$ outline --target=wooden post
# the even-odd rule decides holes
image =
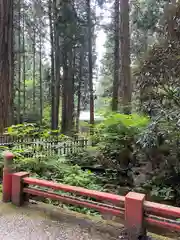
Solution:
[[[12,202],[14,205],[19,206],[23,205],[23,204],[25,200],[28,201],[27,197],[26,196],[23,192],[23,190],[24,184],[22,180],[24,180],[22,179],[29,176],[29,173],[25,172],[19,172],[17,173],[13,173],[12,176]]]
[[[8,151],[4,153],[4,160],[3,177],[3,202],[9,202],[11,201],[11,197],[12,181],[12,165],[14,156],[10,151],[9,153]]]
[[[143,206],[145,198],[145,196],[146,195],[133,192],[131,192],[127,194],[125,198],[125,226],[127,230],[129,237],[129,239],[134,239],[133,237],[137,237],[135,239],[138,239],[138,237],[147,235],[146,234],[143,218],[144,218],[144,211]]]

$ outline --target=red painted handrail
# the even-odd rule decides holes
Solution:
[[[136,227],[139,235],[143,232],[145,226],[149,229],[152,225],[156,233],[156,228],[161,231],[165,229],[171,232],[176,231],[180,232],[180,223],[176,220],[180,218],[180,208],[175,207],[162,204],[145,201],[145,195],[137,193],[129,192],[125,197],[103,192],[96,191],[74,186],[71,186],[50,181],[31,178],[27,177],[27,173],[20,172],[12,174],[12,202],[20,207],[25,199],[25,194],[27,198],[28,195],[40,196],[51,199],[58,200],[64,203],[81,206],[97,210],[101,213],[107,213],[111,215],[119,216],[125,223],[125,227],[129,230],[134,226]],[[31,185],[45,187],[49,188],[53,190],[58,190],[70,193],[76,194],[76,197],[72,196],[62,195],[56,192],[31,188]],[[96,200],[91,201],[88,199],[81,198],[78,196],[89,197]],[[106,204],[101,202],[109,202]]]
[[[180,232],[180,224],[177,224],[168,222],[168,220],[166,221],[162,221],[154,219],[149,217],[145,217],[145,223],[151,226],[157,227],[161,229],[169,229],[171,231],[176,231]]]
[[[51,188],[55,190],[61,190],[67,192],[78,194],[80,195],[89,197],[94,198],[98,200],[110,201],[111,202],[118,205],[119,206],[124,206],[125,197],[103,192],[101,192],[93,190],[89,190],[84,188],[62,184],[57,183],[50,181],[37,179],[26,177],[27,178],[23,178],[23,182],[30,185],[34,185],[39,186]]]
[[[148,201],[145,201],[144,203],[144,207],[145,211],[151,213],[149,214],[154,214],[159,216],[175,218],[180,218],[180,208],[175,207],[163,204],[156,203]]]
[[[109,205],[108,207],[103,206],[99,206],[98,204],[94,202],[90,203],[83,199],[83,201],[79,199],[79,200],[74,199],[68,196],[64,196],[50,192],[34,189],[28,188],[24,188],[23,191],[25,193],[31,194],[35,196],[39,196],[56,200],[58,200],[65,203],[75,205],[81,206],[97,210],[98,211],[104,213],[108,213],[113,215],[120,216],[124,217],[124,212],[123,210],[115,209]]]

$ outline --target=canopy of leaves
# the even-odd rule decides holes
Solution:
[[[137,80],[138,86],[140,90],[140,96],[141,100],[148,104],[147,105],[149,109],[148,111],[156,106],[158,108],[165,106],[171,108],[176,106],[180,106],[179,91],[180,82],[179,77],[180,71],[179,67],[180,61],[180,47],[179,36],[180,28],[179,24],[180,14],[180,6],[178,5],[173,14],[169,20],[165,22],[164,29],[167,29],[163,36],[168,36],[168,38],[160,42],[152,47],[149,51],[146,57],[140,62],[139,67],[136,72]]]
[[[138,76],[138,86],[140,89],[140,95],[141,101],[144,101],[150,107],[156,107],[152,105],[155,105],[159,108],[160,105],[164,105],[172,107],[172,103],[180,107],[179,90],[180,82],[179,77],[180,71],[179,67],[180,61],[180,45],[178,41],[168,41],[163,44],[154,46],[150,51],[148,56],[140,65],[140,67],[136,73]]]
[[[172,84],[178,86],[179,82],[178,76],[179,76],[180,71],[179,67],[180,61],[180,52],[179,48],[180,46],[179,41],[168,41],[163,44],[159,45],[155,45],[149,52],[148,57],[144,60],[140,66],[138,74],[140,74],[139,82],[141,88],[151,87],[149,86],[156,87],[163,86],[163,88],[166,86],[172,86]]]

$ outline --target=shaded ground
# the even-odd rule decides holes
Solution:
[[[77,225],[72,225],[60,223],[56,221],[49,220],[40,218],[31,218],[24,214],[19,214],[13,215],[8,215],[0,217],[0,227],[1,239],[6,240],[32,240],[56,240],[54,239],[61,240],[73,240],[77,239],[82,240],[86,240],[84,239],[91,240],[89,239],[100,240],[105,238],[96,233],[91,233],[86,229],[81,229],[81,227]]]
[[[36,209],[36,211],[31,208],[17,208],[8,204],[0,203],[0,232],[2,240],[44,240],[80,240],[110,240],[115,238],[110,236],[108,233],[102,233],[97,230],[92,228],[92,226],[89,228],[87,224],[83,224],[83,221],[75,223],[75,221],[71,221],[53,220],[47,216],[43,213],[41,214]]]
[[[10,204],[0,203],[0,239],[5,240],[71,240],[119,240],[118,235],[122,228],[119,224],[113,227],[108,223],[102,225],[101,221],[97,219],[95,220],[91,220],[87,218],[80,214],[72,214],[72,212],[65,211],[65,212],[57,210],[57,207],[52,210],[52,206],[47,207],[42,205],[40,207],[37,205],[31,204],[28,206],[18,208]],[[153,236],[153,239],[162,240],[167,238],[161,237]]]

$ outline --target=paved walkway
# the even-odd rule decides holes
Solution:
[[[1,239],[6,240],[62,240],[92,240],[90,239],[97,240],[105,239],[99,235],[101,234],[94,233],[90,233],[85,229],[81,229],[81,227],[77,225],[73,225],[63,224],[59,222],[49,220],[45,220],[40,218],[33,219],[23,214],[14,215],[0,216],[0,229]]]
[[[5,204],[0,201],[0,240],[118,240],[119,231],[121,227],[118,223],[117,226],[113,225],[113,228],[109,223],[103,224],[99,220],[93,221],[92,219],[84,218],[77,214],[72,214],[72,212],[65,211],[54,208],[50,204],[48,209],[45,203],[45,209],[42,203],[39,208],[39,206],[30,204],[29,206],[18,208],[10,204]],[[163,240],[168,240],[168,238],[161,237],[153,235],[152,239]]]
[[[39,214],[39,212],[28,208],[17,208],[8,204],[0,203],[0,239],[3,240],[105,240],[118,239],[113,237],[106,233],[101,233],[98,231],[88,227],[87,225],[77,221],[77,225],[74,221],[67,221],[67,222],[62,219],[58,221],[53,220],[50,218],[45,216],[45,214]]]

